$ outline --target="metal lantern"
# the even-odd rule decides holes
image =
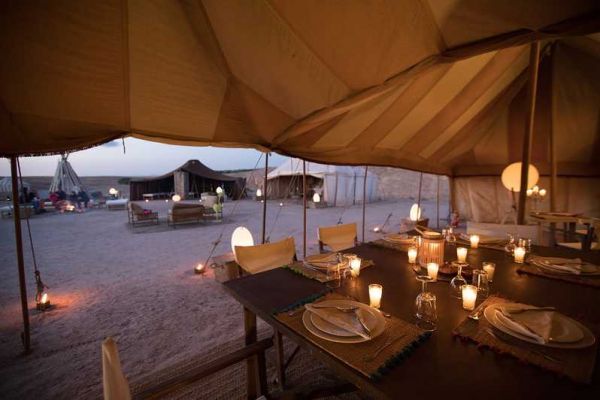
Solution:
[[[439,265],[444,265],[444,246],[445,242],[444,237],[440,234],[435,235],[426,235],[422,236],[418,251],[418,262],[422,267],[426,267],[428,263],[436,263]]]

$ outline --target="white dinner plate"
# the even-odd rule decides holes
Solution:
[[[385,329],[386,323],[385,319],[381,313],[365,304],[359,302],[348,300],[330,300],[317,303],[320,305],[331,305],[347,307],[360,307],[363,311],[365,322],[371,330],[371,338],[367,339],[357,335],[352,334],[334,326],[308,310],[304,312],[302,320],[307,330],[316,336],[329,341],[340,343],[359,343],[371,340],[383,333]],[[339,335],[340,331],[343,331],[343,335]],[[317,321],[318,326],[312,321]]]
[[[532,338],[519,334],[508,327],[498,320],[495,314],[500,307],[511,307],[507,304],[495,304],[487,307],[484,311],[484,315],[487,321],[495,328],[511,336],[524,341],[542,346],[558,348],[568,348],[575,349],[589,347],[595,343],[595,337],[584,325],[562,314],[556,312],[551,333],[552,340],[545,344],[539,343]],[[520,307],[515,304],[514,307]]]

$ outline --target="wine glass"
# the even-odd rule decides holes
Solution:
[[[450,245],[455,245],[456,243],[456,237],[454,234],[452,226],[447,228],[446,242]]]
[[[341,268],[342,263],[340,261],[342,257],[338,256],[338,262],[334,265],[328,266],[327,271],[327,281],[326,285],[330,288],[340,288],[341,284],[342,273]]]
[[[510,254],[513,254],[515,247],[516,249],[515,238],[512,234],[508,233],[507,235],[508,239],[507,240],[508,242],[505,247],[505,251]]]
[[[472,285],[477,287],[478,291],[478,295],[484,298],[488,296],[489,292],[488,276],[487,272],[481,269],[474,269],[473,272]]]
[[[434,331],[436,328],[437,317],[436,302],[436,296],[432,293],[426,291],[426,284],[433,279],[426,275],[419,275],[416,279],[422,283],[422,290],[415,300],[417,324],[416,325],[422,329],[429,331]]]
[[[468,264],[459,263],[455,263],[459,266],[458,267],[457,275],[450,280],[450,284],[452,291],[452,296],[458,298],[458,299],[462,298],[462,286],[468,283],[466,281],[462,276],[462,271],[463,265],[467,265]]]

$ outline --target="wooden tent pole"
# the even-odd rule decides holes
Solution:
[[[267,189],[268,165],[268,161],[269,153],[266,153],[265,160],[264,178],[263,187],[264,192],[263,195],[263,207],[262,230],[262,239],[261,243],[265,244],[266,236],[266,223],[267,201]]]
[[[528,102],[529,104],[527,115],[526,128],[524,136],[523,146],[520,189],[519,196],[517,224],[522,225],[525,221],[526,195],[529,167],[531,163],[531,155],[535,113],[535,106],[537,91],[537,85],[539,65],[540,45],[539,41],[536,41],[531,44],[530,50],[529,71]]]
[[[23,345],[26,353],[30,352],[31,348],[30,343],[30,327],[28,307],[24,262],[23,246],[20,217],[19,195],[17,171],[17,157],[11,157],[10,160],[12,184],[12,193],[13,211],[17,257],[18,270],[22,313],[24,329],[22,336]]]
[[[363,186],[363,198],[362,219],[362,241],[364,244],[365,240],[365,226],[366,208],[366,204],[367,200],[366,196],[367,192],[367,182],[368,166],[365,166],[365,172]]]
[[[439,224],[440,220],[439,216],[440,210],[440,177],[441,176],[437,175],[437,188],[436,207],[436,217],[437,221],[436,224],[436,228],[440,229],[438,228],[440,227]]]
[[[306,167],[306,163],[303,159],[303,258],[305,259],[307,255],[307,198]]]
[[[418,196],[417,203],[418,207],[417,216],[417,224],[419,223],[420,217],[421,211],[420,213],[421,207],[420,208],[421,203],[422,183],[423,178],[423,174],[421,171],[419,181]]]
[[[551,46],[551,56],[550,60],[551,66],[551,77],[550,81],[551,83],[550,87],[551,105],[549,145],[550,159],[550,212],[556,212],[557,188],[558,190],[557,177],[558,170],[557,163],[556,134],[555,129],[554,118],[556,107],[556,100],[554,80],[554,54],[556,47],[556,43]]]

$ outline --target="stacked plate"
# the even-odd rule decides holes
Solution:
[[[543,346],[556,348],[575,349],[589,347],[595,343],[595,337],[587,328],[575,320],[548,308],[540,308],[518,303],[492,304],[484,310],[484,316],[493,327],[510,336],[523,341]]]
[[[327,300],[321,302],[305,305],[306,310],[302,317],[303,324],[309,332],[320,338],[330,341],[340,343],[358,343],[371,340],[380,335],[385,330],[386,322],[382,314],[377,310],[372,308],[365,304],[350,300]]]
[[[413,237],[407,234],[389,234],[385,236],[382,239],[388,242],[396,244],[405,244],[410,245],[415,243]]]
[[[578,258],[573,259],[554,257],[532,257],[529,261],[530,263],[545,272],[556,274],[576,275],[583,276],[600,276],[600,267],[589,263],[587,263]]]

